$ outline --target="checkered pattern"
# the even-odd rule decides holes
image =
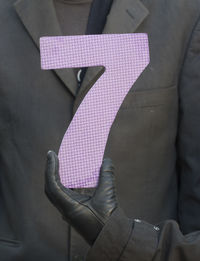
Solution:
[[[60,165],[59,172],[63,185],[70,188],[93,187],[97,185],[100,167],[102,163],[105,148],[110,129],[118,111],[124,99],[128,92],[149,62],[149,55],[148,36],[144,33],[131,33],[127,34],[108,34],[88,35],[68,36],[40,37],[41,65],[42,69],[50,69],[97,66],[105,66],[106,69],[104,73],[88,92],[77,110],[63,138],[58,154]]]

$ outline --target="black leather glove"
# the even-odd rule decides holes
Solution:
[[[117,201],[114,182],[114,168],[111,159],[108,158],[104,159],[101,167],[99,179],[98,184],[94,193],[92,197],[90,196],[83,195],[65,187],[61,184],[59,174],[59,161],[57,156],[55,152],[49,151],[47,155],[47,161],[45,175],[45,192],[49,199],[54,205],[61,213],[64,219],[78,231],[85,239],[91,246],[98,236],[104,225],[112,213],[117,207]]]

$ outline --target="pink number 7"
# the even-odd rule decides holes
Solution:
[[[132,33],[128,34],[109,34],[91,35],[69,36],[45,37],[40,37],[41,69],[51,69],[98,66],[105,66],[106,69],[104,73],[97,81],[88,92],[77,110],[64,136],[59,150],[60,172],[61,180],[64,185],[71,188],[82,187],[92,187],[96,186],[106,144],[110,128],[123,101],[128,92],[142,72],[149,63],[149,55],[148,36],[144,33]]]

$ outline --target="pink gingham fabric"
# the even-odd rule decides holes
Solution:
[[[79,106],[62,140],[58,154],[59,160],[59,172],[63,185],[70,188],[78,188],[95,187],[97,184],[99,173],[103,158],[105,148],[110,129],[118,111],[126,95],[137,79],[149,63],[149,52],[148,37],[146,33],[130,33],[126,34],[109,34],[87,35],[66,36],[40,37],[41,69],[51,69],[98,66],[105,66],[106,69],[104,73],[92,87],[88,92]]]

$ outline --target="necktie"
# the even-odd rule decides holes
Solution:
[[[114,0],[93,0],[91,6],[89,14],[87,26],[85,34],[89,35],[94,34],[102,34],[106,21],[108,13],[109,14],[113,1]],[[79,70],[77,75],[78,83],[78,91],[79,89],[82,81],[84,77],[87,70],[87,67],[84,67]]]
[[[149,62],[149,57],[148,38],[146,33],[140,33],[131,34],[108,34],[92,35],[70,36],[40,37],[41,69],[54,69],[79,67],[100,66],[104,65],[106,69],[104,73],[90,89],[79,106],[62,140],[58,154],[60,165],[59,172],[63,185],[70,188],[95,187],[97,184],[99,172],[103,157],[106,144],[110,129],[118,111],[124,99],[128,92]]]

